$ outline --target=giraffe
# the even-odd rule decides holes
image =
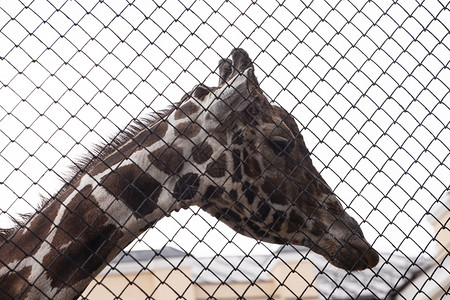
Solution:
[[[98,273],[122,250],[146,230],[172,212],[195,205],[217,218],[239,233],[261,241],[280,244],[302,245],[323,256],[332,264],[348,271],[362,270],[375,267],[380,257],[366,240],[357,222],[347,214],[336,196],[313,165],[309,152],[293,117],[280,107],[271,105],[258,83],[250,57],[242,48],[232,50],[231,58],[221,59],[218,66],[219,82],[218,87],[208,87],[202,84],[197,85],[170,109],[138,124],[107,145],[100,148],[98,155],[87,158],[75,165],[73,174],[58,193],[46,202],[31,216],[14,228],[4,232],[0,239],[0,299],[76,299]]]

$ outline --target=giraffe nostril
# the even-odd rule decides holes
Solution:
[[[369,248],[364,252],[363,256],[360,257],[358,263],[357,263],[351,268],[351,271],[362,270],[374,268],[378,263],[379,261],[379,255],[376,251],[371,248]]]
[[[378,264],[380,257],[379,259],[379,255],[376,250],[370,249],[369,248],[365,255],[365,257],[364,257],[367,263],[367,265],[369,268],[373,268]]]
[[[341,259],[349,263],[348,266],[351,266],[347,270],[353,271],[369,269],[374,268],[378,263],[380,259],[377,251],[372,248],[368,242],[364,239],[358,236],[358,238],[354,237],[347,243],[345,248],[342,248],[342,255]]]

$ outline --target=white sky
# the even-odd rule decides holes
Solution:
[[[396,246],[409,255],[418,254],[430,242],[432,227],[423,217],[449,187],[450,170],[449,166],[450,114],[449,28],[443,20],[450,20],[450,12],[438,1],[424,1],[421,6],[412,1],[380,1],[365,3],[361,1],[285,1],[281,6],[275,1],[237,1],[233,4],[215,1],[151,1],[143,0],[130,3],[123,1],[32,1],[0,0],[0,165],[1,223],[7,225],[8,216],[29,211],[39,202],[39,194],[54,194],[62,184],[57,180],[70,164],[97,143],[122,129],[134,119],[166,107],[200,82],[213,86],[217,84],[217,75],[212,74],[220,57],[227,56],[233,47],[243,47],[255,58],[256,72],[263,89],[274,101],[288,110],[296,117],[316,166],[325,179],[361,223],[367,237],[380,252],[391,252]],[[266,248],[234,233],[221,223],[214,229],[204,223],[216,224],[216,220],[203,213],[193,216],[190,209],[164,220],[146,234],[138,247],[163,247],[168,241],[201,256],[221,251],[234,254],[266,252]]]

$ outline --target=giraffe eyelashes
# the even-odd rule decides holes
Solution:
[[[291,141],[290,141],[285,138],[281,137],[278,137],[268,140],[268,143],[269,145],[277,156],[281,155],[285,155],[288,154],[291,147]]]

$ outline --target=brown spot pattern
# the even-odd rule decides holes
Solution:
[[[244,173],[249,176],[253,178],[261,174],[261,170],[258,162],[253,156],[249,156],[247,151],[244,148]]]
[[[198,99],[202,101],[209,93],[218,88],[210,88],[202,84],[201,84],[197,86],[196,87],[194,90],[193,96]]]
[[[148,174],[141,170],[138,166],[132,164],[120,168],[114,172],[112,172],[102,179],[102,185],[114,196],[123,200],[134,212],[137,217],[141,217],[152,213],[157,207],[157,202],[162,188],[160,183]]]
[[[175,185],[173,193],[173,196],[178,200],[186,200],[194,198],[194,197],[197,192],[200,182],[199,176],[197,174],[191,173],[187,173],[180,178]]]
[[[289,215],[288,224],[287,233],[291,233],[295,232],[306,225],[305,223],[305,219],[298,213],[294,210],[292,210]]]
[[[244,194],[246,197],[248,201],[248,204],[252,205],[257,194],[257,189],[248,182],[244,182],[243,184]]]
[[[241,216],[237,213],[232,210],[233,209],[227,208],[223,208],[225,209],[221,209],[222,215],[219,217],[217,218],[219,219],[223,218],[239,224],[242,220]]]
[[[208,164],[206,169],[206,173],[212,177],[216,178],[220,178],[225,176],[226,172],[226,156],[223,152],[216,160],[214,160]]]
[[[248,231],[252,237],[256,239],[260,239],[265,236],[267,235],[267,231],[262,230],[260,225],[259,225],[255,222],[254,221],[254,217],[252,217],[252,218],[246,221],[246,225],[252,230],[255,235],[251,235],[251,232]]]
[[[238,199],[237,191],[234,189],[232,189],[229,193],[229,195],[232,201],[233,200],[235,203]]]
[[[280,190],[280,186],[274,186],[274,184],[279,184],[279,179],[274,182],[272,182],[271,178],[266,178],[266,180],[262,185],[262,190],[268,195],[268,199],[270,202],[282,205],[287,205],[289,202],[289,200],[285,194]]]
[[[183,155],[183,151],[180,147],[174,146],[163,146],[152,152],[149,156],[150,160],[153,161],[153,165],[160,170],[169,175],[180,172],[183,168],[185,160]]]
[[[83,232],[87,226],[99,218],[102,213],[96,202],[96,199],[91,195],[92,191],[92,185],[87,185],[78,191],[73,198],[67,205],[60,223],[59,226],[63,228],[73,226],[73,228],[69,231],[70,235],[63,230],[57,230],[54,240],[54,246],[58,248],[75,238],[78,238]]]
[[[220,197],[224,192],[224,189],[221,187],[211,185],[210,187],[209,185],[203,195],[202,200],[206,202],[212,199],[216,199]]]
[[[201,126],[199,124],[195,123],[188,121],[190,122],[184,122],[177,125],[176,124],[176,129],[177,129],[179,133],[181,138],[192,138],[198,135],[198,134],[201,130]]]
[[[91,196],[92,186],[88,185],[81,189],[73,198],[67,206],[52,243],[52,250],[43,258],[43,266],[49,270],[48,275],[52,281],[52,287],[61,287],[67,284],[73,284],[89,277],[92,273],[103,265],[107,256],[116,245],[113,240],[121,237],[122,233],[118,232],[116,226],[110,225],[103,225],[107,222],[108,218],[97,205],[95,198]],[[62,245],[70,244],[66,249],[61,249]]]
[[[174,115],[174,119],[177,120],[184,118],[191,115],[196,112],[200,109],[199,105],[196,104],[191,101],[188,102],[184,104],[176,110]]]
[[[257,218],[258,216],[261,220],[261,222],[265,222],[266,219],[268,215],[272,208],[270,205],[263,201],[261,201],[258,208],[257,213]]]
[[[316,236],[322,236],[325,232],[325,231],[322,225],[316,221],[314,220],[311,221],[312,225],[310,230],[311,234],[312,234]]]
[[[50,269],[48,273],[52,281],[52,287],[61,287],[67,284],[73,285],[85,279],[90,277],[92,273],[99,269],[102,265],[106,263],[106,258],[113,250],[117,246],[114,240],[120,239],[122,235],[115,226],[109,225],[101,227],[96,225],[89,226],[84,225],[82,236],[78,238],[72,238],[72,243],[60,254],[56,250],[52,251],[44,258],[43,265]],[[70,230],[69,227],[64,230]]]
[[[206,142],[199,146],[194,146],[192,149],[192,157],[195,163],[200,164],[202,164],[208,160],[211,156],[213,152],[213,148]]]
[[[280,232],[282,226],[286,219],[285,218],[282,212],[276,210],[273,215],[272,220],[272,222],[270,226],[271,229],[276,232]]]
[[[238,131],[233,134],[232,144],[237,145],[242,145],[244,141],[244,138],[241,131]]]
[[[61,205],[61,203],[57,201],[52,201],[39,215],[35,216],[29,225],[29,228],[23,228],[18,233],[13,235],[7,243],[0,243],[1,250],[4,255],[1,259],[3,264],[8,264],[16,260],[24,257],[26,253],[33,256],[39,248],[39,246],[46,237],[50,229],[53,224],[51,220],[54,220]],[[66,195],[70,192],[67,191],[65,195]]]
[[[160,121],[149,129],[150,130],[144,130],[133,139],[139,146],[146,148],[152,145],[156,142],[164,138],[165,135],[168,129],[169,125],[167,121]]]
[[[24,299],[27,293],[26,291],[30,288],[31,284],[24,279],[29,278],[31,271],[31,266],[24,268],[17,272],[9,274],[7,272],[4,277],[0,277],[0,299],[18,299]],[[39,296],[43,297],[45,295],[40,295]],[[36,298],[38,295],[34,295]]]
[[[240,182],[242,181],[241,164],[241,151],[238,149],[234,149],[232,152],[233,164],[233,168],[232,181],[235,182]]]

